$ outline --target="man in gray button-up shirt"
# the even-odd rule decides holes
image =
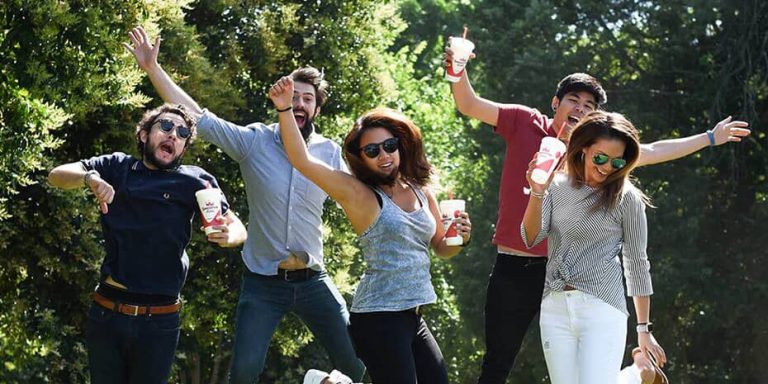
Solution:
[[[334,367],[358,381],[362,378],[364,367],[355,355],[347,330],[349,316],[345,302],[325,272],[322,249],[322,211],[327,195],[292,167],[285,154],[277,124],[254,123],[244,127],[226,121],[203,109],[170,78],[157,62],[159,37],[152,44],[140,26],[129,33],[133,46],[125,45],[135,56],[138,64],[148,75],[159,95],[168,103],[184,105],[198,117],[197,128],[200,137],[216,145],[239,164],[246,188],[249,211],[248,237],[243,250],[243,260],[246,265],[237,310],[233,358],[230,370],[230,383],[251,383],[257,381],[262,370],[270,340],[281,319],[290,311],[299,316],[329,352]],[[292,107],[293,113],[312,154],[337,169],[346,170],[339,145],[315,132],[313,121],[325,101],[327,84],[318,69],[308,67],[298,69],[290,75],[296,83]]]

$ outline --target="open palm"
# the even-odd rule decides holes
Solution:
[[[139,26],[130,31],[129,34],[133,46],[123,42],[124,47],[134,55],[139,66],[145,71],[146,71],[158,65],[157,61],[161,40],[159,36],[155,39],[154,44],[151,43],[147,34],[143,27]]]

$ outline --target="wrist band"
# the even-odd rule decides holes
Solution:
[[[277,109],[275,110],[279,113],[284,112],[291,110],[292,110],[292,106],[293,105],[289,106],[283,109]]]
[[[549,192],[545,191],[542,193],[538,193],[532,190],[531,189],[530,194],[531,196],[539,199],[543,199],[546,195]]]
[[[471,236],[470,239],[466,241],[459,245],[460,247],[464,247],[468,245],[471,241]]]
[[[90,177],[96,176],[100,176],[100,174],[95,170],[90,170],[86,172],[83,177],[83,182],[87,187],[88,185],[88,183],[87,183]]]
[[[706,131],[709,141],[709,146],[715,146],[715,139],[714,134],[712,130],[708,130]]]

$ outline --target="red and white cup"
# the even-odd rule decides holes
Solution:
[[[566,144],[554,137],[544,137],[541,142],[534,170],[532,171],[531,178],[536,184],[545,184],[554,170],[561,157],[565,154],[566,148]]]
[[[444,200],[439,203],[440,210],[442,214],[442,221],[445,231],[445,235],[446,245],[453,246],[461,245],[464,243],[464,239],[458,233],[456,229],[456,220],[461,212],[465,211],[465,201],[460,199],[452,199],[448,200]]]
[[[462,37],[449,37],[449,48],[452,53],[452,60],[446,69],[445,75],[445,79],[451,82],[458,82],[462,76],[469,58],[475,47],[474,43]]]
[[[220,231],[213,227],[223,225],[225,224],[221,211],[221,207],[222,193],[220,189],[216,188],[208,188],[197,191],[195,194],[201,213],[201,219],[206,235]]]

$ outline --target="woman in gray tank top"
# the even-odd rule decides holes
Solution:
[[[337,170],[318,160],[309,153],[290,110],[293,93],[293,81],[285,76],[270,88],[270,97],[278,110],[281,135],[288,158],[293,166],[341,205],[358,236],[367,267],[355,294],[351,310],[349,331],[358,357],[365,363],[373,383],[447,383],[447,373],[442,353],[421,315],[421,306],[435,302],[436,296],[431,283],[429,249],[445,259],[460,253],[462,246],[447,246],[436,196],[427,186],[433,171],[425,155],[420,131],[407,117],[391,109],[375,109],[363,115],[346,137],[344,145],[345,156],[354,176]],[[461,212],[455,220],[458,231],[466,243],[470,237],[471,226],[467,212]]]

